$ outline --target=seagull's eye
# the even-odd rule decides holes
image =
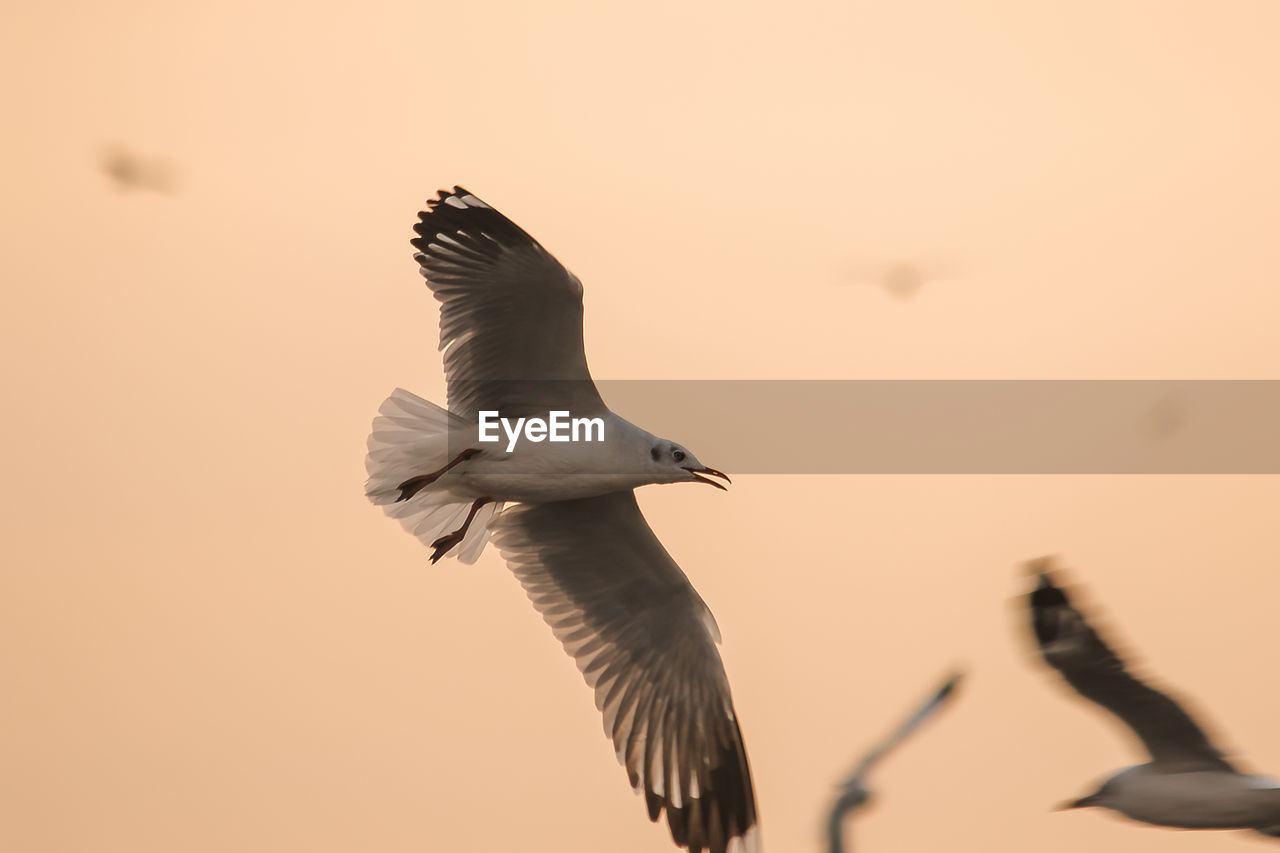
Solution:
[[[673,459],[678,463],[684,461],[687,455],[681,450],[677,449],[673,451]]]

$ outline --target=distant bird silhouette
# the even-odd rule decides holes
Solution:
[[[844,283],[849,285],[877,287],[896,300],[907,301],[915,298],[925,286],[950,277],[948,265],[930,261],[896,261],[887,263],[856,262],[848,272]]]
[[[589,373],[583,343],[583,285],[521,227],[471,193],[457,186],[428,201],[414,228],[415,261],[440,307],[440,342],[448,388],[448,410],[399,388],[383,402],[368,441],[366,496],[432,549],[432,563],[448,554],[474,564],[493,531],[495,545],[592,690],[616,755],[654,822],[664,813],[674,842],[692,853],[754,853],[759,847],[756,799],[728,680],[717,647],[720,634],[708,607],[651,529],[637,504],[633,490],[646,484],[701,483],[724,489],[722,472],[705,466],[686,448],[643,431],[607,408]],[[557,412],[600,422],[599,440],[571,441],[543,432],[523,446],[486,444],[478,425],[484,416],[551,416]]]
[[[1173,395],[1166,394],[1153,402],[1142,416],[1142,426],[1145,433],[1158,440],[1170,439],[1187,425],[1188,415],[1186,405]]]
[[[843,824],[845,817],[865,804],[869,799],[871,793],[864,781],[874,765],[945,705],[953,695],[962,675],[958,672],[951,675],[892,733],[867,752],[854,771],[839,785],[840,793],[830,809],[827,822],[828,848],[831,853],[844,853]]]
[[[119,145],[110,145],[100,155],[100,168],[114,183],[120,191],[148,190],[165,194],[174,194],[177,189],[177,169],[173,162],[165,158],[141,155]]]
[[[1116,715],[1144,744],[1152,761],[1116,772],[1093,793],[1066,804],[1063,808],[1104,807],[1145,823],[1185,829],[1251,829],[1265,835],[1280,837],[1280,784],[1268,778],[1241,773],[1228,762],[1178,701],[1135,678],[1053,580],[1054,567],[1050,557],[1028,562],[1028,570],[1037,577],[1037,585],[1028,597],[1031,625],[1043,658],[1082,696]]]

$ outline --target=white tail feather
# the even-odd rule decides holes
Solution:
[[[427,546],[461,527],[470,509],[471,500],[452,493],[443,482],[427,486],[402,502],[400,485],[411,478],[440,469],[449,463],[450,431],[466,427],[466,420],[403,389],[396,389],[381,405],[368,440],[366,496]],[[469,565],[477,560],[489,538],[488,525],[502,504],[487,504],[476,513],[465,538],[448,553]]]

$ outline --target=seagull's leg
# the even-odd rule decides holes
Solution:
[[[438,539],[431,544],[434,550],[430,560],[433,565],[453,548],[463,541],[471,523],[478,511],[486,504],[491,502],[491,498],[485,497],[475,500],[472,504],[470,510],[462,526],[457,530]]]
[[[401,502],[413,498],[419,491],[433,483],[455,466],[471,458],[480,453],[480,449],[469,448],[463,451],[443,468],[431,473],[413,477],[403,482],[397,487],[401,493],[395,502]]]

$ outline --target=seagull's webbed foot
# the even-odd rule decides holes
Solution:
[[[473,502],[469,512],[462,526],[457,530],[439,538],[432,543],[433,551],[429,561],[434,564],[451,550],[463,541],[472,522],[479,509],[492,500],[491,498],[480,498]]]
[[[465,532],[460,530],[441,537],[436,540],[432,543],[433,551],[430,557],[430,562],[434,564],[439,561],[442,557],[455,547],[462,542],[465,537]]]
[[[468,448],[460,453],[450,462],[442,468],[434,472],[413,477],[403,482],[397,487],[400,491],[400,496],[396,498],[396,503],[411,499],[420,491],[430,485],[454,467],[482,452],[480,449]]]

